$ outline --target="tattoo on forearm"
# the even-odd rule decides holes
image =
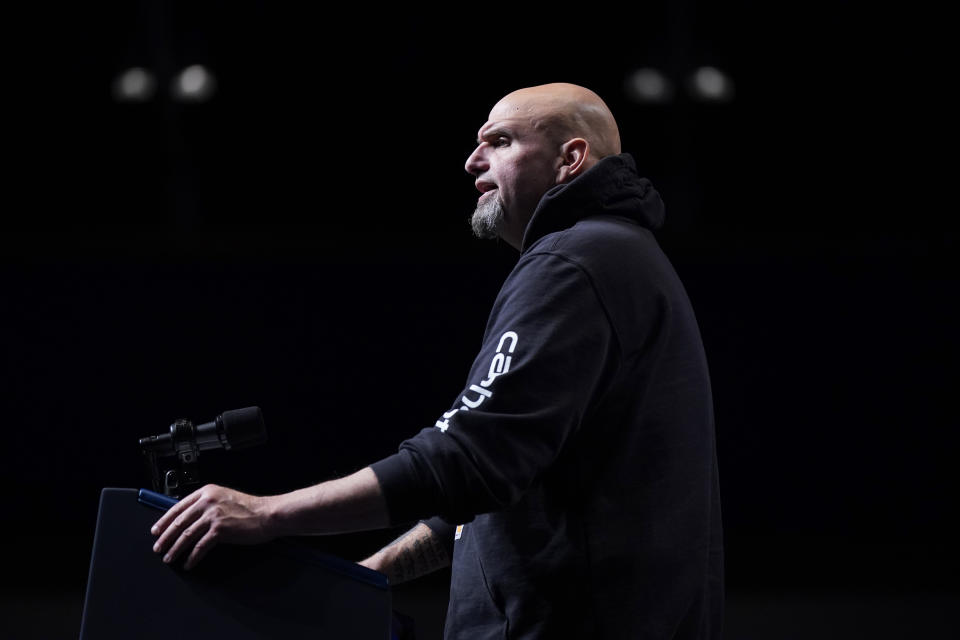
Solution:
[[[390,544],[388,548],[395,547],[396,554],[393,561],[387,571],[387,575],[391,582],[396,584],[416,578],[449,565],[450,561],[449,554],[434,532],[425,525],[418,525]]]

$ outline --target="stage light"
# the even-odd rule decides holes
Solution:
[[[633,101],[640,104],[659,104],[666,103],[672,100],[674,91],[671,82],[657,70],[652,68],[640,68],[628,75],[624,84],[625,93]]]
[[[141,67],[135,67],[127,70],[116,77],[113,83],[113,97],[119,102],[125,102],[132,103],[149,101],[156,92],[156,80],[151,72]]]
[[[724,73],[715,67],[705,66],[696,70],[689,79],[688,88],[693,98],[707,102],[727,102],[733,99],[734,90],[732,80]]]
[[[185,102],[203,102],[209,99],[215,91],[216,85],[215,77],[203,65],[192,65],[182,70],[173,80],[171,87],[171,92],[174,99]]]

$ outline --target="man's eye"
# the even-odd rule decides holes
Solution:
[[[507,146],[509,143],[509,139],[505,137],[498,137],[494,142],[494,146],[498,147]]]

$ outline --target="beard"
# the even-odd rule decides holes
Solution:
[[[474,235],[478,238],[483,239],[494,239],[499,237],[504,215],[504,211],[503,206],[497,194],[484,199],[477,206],[471,217],[470,222]]]

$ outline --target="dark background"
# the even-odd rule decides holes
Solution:
[[[100,488],[147,485],[136,439],[161,432],[177,417],[205,422],[227,409],[259,404],[267,421],[270,442],[259,449],[202,455],[204,478],[259,493],[280,492],[348,473],[393,452],[400,440],[431,424],[460,392],[496,292],[515,259],[509,247],[473,239],[466,223],[477,193],[462,166],[491,105],[512,89],[552,81],[578,82],[600,93],[619,119],[624,146],[668,202],[667,224],[658,237],[686,284],[698,315],[713,376],[727,549],[728,637],[948,637],[958,629],[950,613],[958,605],[956,380],[957,346],[957,220],[944,186],[949,165],[931,161],[953,147],[939,115],[944,99],[946,46],[934,14],[880,14],[848,4],[777,3],[775,9],[686,0],[522,15],[503,5],[438,13],[424,9],[331,11],[252,2],[116,2],[84,7],[35,4],[8,14],[2,71],[6,97],[4,211],[0,228],[0,374],[4,415],[4,637],[76,637]],[[423,638],[435,637],[442,619],[446,573],[396,590],[397,608],[416,616]],[[216,94],[205,104],[174,103],[165,88],[176,70],[203,63],[217,76]],[[669,105],[640,105],[627,99],[623,80],[637,67],[656,67],[678,86]],[[152,69],[161,80],[156,98],[147,104],[119,104],[110,95],[111,80],[131,65]],[[701,64],[721,68],[736,84],[733,101],[700,103],[683,90],[685,79]],[[309,541],[321,548],[358,560],[398,533],[390,531]]]

